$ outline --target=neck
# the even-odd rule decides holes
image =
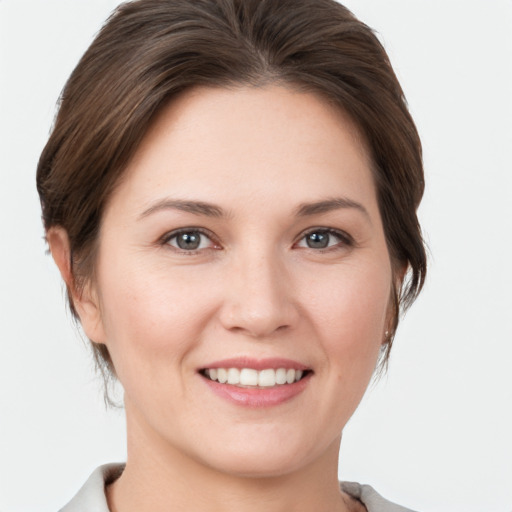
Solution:
[[[128,422],[128,455],[126,467],[121,477],[107,488],[107,496],[111,512],[166,512],[170,509],[194,512],[259,512],[263,509],[268,512],[311,511],[345,512],[357,509],[352,501],[339,490],[337,475],[340,437],[326,450],[322,457],[291,472],[267,476],[247,476],[223,472],[208,466],[171,446],[166,442],[146,432],[135,424]]]

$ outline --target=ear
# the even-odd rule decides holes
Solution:
[[[96,343],[104,343],[105,336],[98,297],[94,286],[92,282],[88,281],[83,288],[78,288],[72,271],[71,262],[71,253],[69,239],[68,235],[65,229],[61,227],[52,227],[47,231],[46,238],[53,258],[67,287],[69,299],[72,307],[76,312],[86,336],[92,341]]]

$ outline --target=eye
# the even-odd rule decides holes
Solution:
[[[215,245],[211,238],[200,230],[196,229],[190,229],[186,230],[181,230],[177,232],[173,232],[167,235],[164,240],[164,243],[182,251],[196,251],[215,247]]]
[[[297,247],[300,247],[312,249],[326,249],[338,246],[348,246],[352,245],[352,240],[347,234],[331,229],[315,229],[304,235],[298,242]]]

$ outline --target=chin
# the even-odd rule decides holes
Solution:
[[[303,464],[301,464],[297,457],[287,456],[286,454],[272,455],[268,454],[264,455],[256,456],[246,453],[235,455],[227,455],[222,461],[211,461],[210,465],[215,470],[225,474],[242,478],[254,478],[258,479],[269,478],[273,478],[285,476],[301,468]]]
[[[222,473],[245,478],[262,478],[283,477],[306,467],[315,460],[322,457],[324,452],[328,452],[329,448],[325,448],[316,443],[312,445],[308,442],[301,441],[297,439],[293,442],[267,438],[262,440],[256,436],[249,442],[238,441],[235,445],[229,444],[227,449],[221,450],[216,448],[209,451],[207,465]],[[340,444],[335,442],[333,448],[337,457]]]

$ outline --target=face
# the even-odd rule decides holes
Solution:
[[[353,124],[336,108],[316,96],[276,86],[230,90],[207,88],[190,90],[161,112],[129,165],[103,216],[95,278],[89,293],[92,306],[82,307],[82,323],[90,338],[107,345],[125,393],[128,428],[149,447],[159,446],[159,453],[183,457],[219,471],[244,475],[279,475],[298,470],[337,453],[341,431],[361,399],[374,370],[389,318],[392,273],[367,152]]]

